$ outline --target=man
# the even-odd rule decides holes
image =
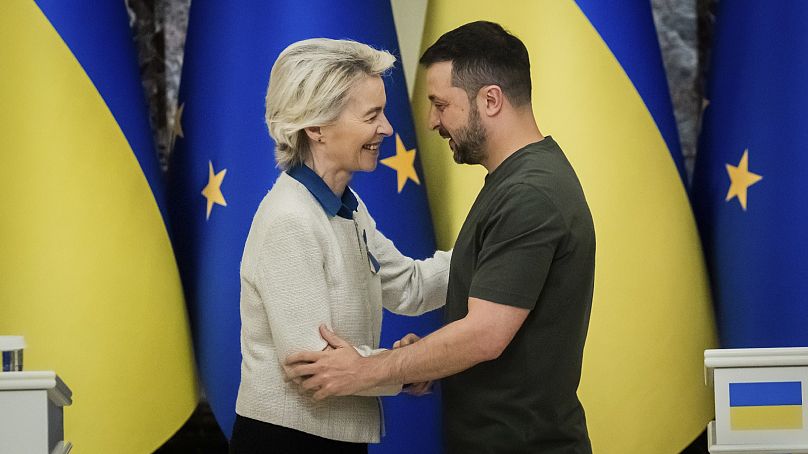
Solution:
[[[529,58],[523,43],[494,22],[473,22],[445,34],[425,52],[420,62],[427,68],[428,95],[431,102],[430,127],[448,139],[456,162],[483,165],[489,174],[459,234],[452,258],[445,312],[446,326],[418,341],[411,335],[402,340],[403,347],[363,359],[344,341],[321,326],[321,334],[336,350],[293,354],[287,359],[288,377],[297,381],[317,399],[352,394],[381,384],[422,382],[443,377],[443,408],[446,448],[451,453],[503,452],[548,453],[591,453],[584,413],[576,394],[593,292],[595,239],[591,215],[578,179],[555,140],[541,135],[532,112]]]

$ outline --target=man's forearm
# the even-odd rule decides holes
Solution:
[[[367,358],[367,371],[372,377],[372,381],[381,385],[388,384],[405,384],[439,379],[465,370],[479,363],[496,358],[500,352],[492,345],[486,345],[485,337],[471,319],[465,318],[449,324],[409,346],[389,351]]]
[[[321,336],[336,349],[332,351],[300,352],[290,355],[284,362],[288,380],[302,379],[300,385],[305,391],[314,391],[313,398],[319,400],[332,396],[341,396],[355,394],[381,385],[415,383],[433,380],[460,372],[482,362],[495,359],[505,350],[519,329],[529,313],[529,309],[503,305],[476,298],[469,298],[469,309],[465,318],[451,323],[419,341],[407,346],[368,357],[363,357],[346,341],[327,329],[324,325],[320,327]]]

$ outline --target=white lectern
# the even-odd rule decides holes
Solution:
[[[808,366],[808,348],[794,348],[727,349],[705,350],[705,383],[714,387],[716,421],[709,422],[707,432],[710,453],[738,454],[755,453],[787,454],[808,453]]]
[[[71,391],[53,371],[23,371],[21,372],[0,372],[0,453],[67,454],[73,445],[64,441],[63,418],[63,407],[72,404]]]

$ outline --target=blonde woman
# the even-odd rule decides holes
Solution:
[[[433,258],[418,262],[402,255],[377,228],[365,205],[349,186],[353,172],[375,170],[382,141],[394,132],[384,113],[386,98],[382,76],[396,61],[390,53],[348,40],[311,39],[294,43],[282,52],[272,68],[266,100],[266,121],[276,145],[276,161],[283,171],[257,210],[245,246],[241,267],[241,345],[243,358],[231,452],[367,452],[367,443],[379,442],[382,429],[380,396],[399,393],[401,386],[374,389],[361,395],[340,397],[317,402],[284,379],[283,361],[290,353],[330,348],[317,329],[322,323],[353,345],[364,356],[378,351],[383,307],[399,314],[416,315],[444,305],[450,254],[438,251]]]

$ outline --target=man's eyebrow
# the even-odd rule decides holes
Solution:
[[[429,95],[428,98],[431,102],[443,101],[444,100],[440,98],[435,95]]]

